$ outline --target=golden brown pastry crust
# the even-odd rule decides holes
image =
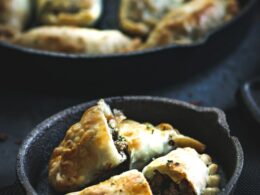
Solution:
[[[152,195],[152,193],[149,185],[142,173],[141,173],[136,170],[132,170],[121,174],[122,175],[115,176],[106,181],[102,182],[98,184],[87,188],[79,192],[71,193],[67,195]]]
[[[149,33],[159,21],[168,11],[174,7],[177,7],[184,3],[187,0],[159,0],[161,1],[155,0],[122,0],[121,2],[119,14],[120,24],[123,30],[124,30],[129,33],[134,35],[145,36],[149,34]]]
[[[131,39],[120,32],[115,30],[110,30],[102,31],[91,29],[87,29],[72,27],[63,27],[45,26],[32,29],[16,37],[13,41],[14,44],[16,44],[27,47],[41,50],[58,52],[78,54],[109,54],[121,52],[125,52],[127,50],[134,50],[135,46],[137,48],[136,41]]]
[[[156,159],[146,166],[143,170],[145,177],[151,182],[158,171],[161,175],[165,175],[171,179],[175,184],[179,184],[183,182],[183,181],[187,182],[186,187],[190,188],[191,194],[206,194],[210,192],[213,194],[217,194],[219,191],[220,176],[217,173],[217,165],[212,163],[211,159],[208,155],[204,154],[200,155],[194,149],[188,148],[179,148],[172,151],[166,155],[162,157]]]
[[[152,32],[145,43],[143,48],[149,48],[171,44],[190,44],[201,39],[207,35],[211,30],[215,29],[232,18],[238,11],[238,5],[236,0],[194,0],[178,8],[172,10],[160,21],[156,27]]]
[[[37,0],[37,7],[38,17],[39,21],[43,24],[50,25],[64,25],[81,26],[81,27],[93,25],[99,18],[101,14],[103,5],[102,4],[102,0],[76,0],[70,1],[72,0]]]
[[[126,156],[123,154],[118,152],[115,146],[111,133],[111,129],[108,124],[108,121],[116,120],[109,108],[102,100],[98,105],[90,108],[86,111],[79,122],[71,126],[67,132],[65,137],[58,147],[54,149],[54,150],[49,163],[49,180],[52,185],[57,191],[66,192],[79,189],[81,187],[92,182],[99,177],[103,175],[108,171],[119,165],[126,160]]]

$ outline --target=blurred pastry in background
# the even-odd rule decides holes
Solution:
[[[29,0],[1,0],[0,3],[0,40],[10,39],[14,37],[16,33],[18,33],[22,30],[23,30],[26,25],[27,24],[30,17],[31,11],[31,1]]]
[[[239,9],[238,4],[236,0],[193,0],[178,8],[173,9],[157,24],[156,28],[152,31],[143,47],[146,48],[150,48],[172,44],[191,44],[200,40],[201,40],[207,36],[207,34],[216,29],[234,17],[237,13]]]
[[[38,19],[41,24],[50,25],[68,25],[84,27],[91,26],[95,24],[100,17],[102,12],[102,0],[37,0],[36,3],[37,11],[37,15]]]
[[[128,51],[133,50],[139,45],[140,41],[137,39],[132,39],[127,36],[116,30],[103,30],[103,31],[92,29],[72,27],[43,26],[43,27],[34,28],[26,32],[21,34],[14,39],[12,43],[22,46],[41,50],[57,52],[76,54],[110,54],[124,52]]]
[[[120,20],[120,24],[123,30],[129,33],[134,35],[145,36],[149,34],[150,32],[160,20],[166,13],[173,8],[178,7],[182,5],[189,0],[122,0],[121,2],[119,16]]]

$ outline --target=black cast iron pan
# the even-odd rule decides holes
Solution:
[[[208,108],[198,107],[190,104],[175,100],[156,97],[137,96],[131,97],[117,97],[104,99],[113,108],[121,109],[129,118],[140,121],[150,121],[155,124],[162,122],[167,122],[171,123],[177,128],[187,135],[191,136],[200,140],[205,143],[207,147],[207,151],[221,167],[221,173],[223,177],[222,182],[222,190],[221,195],[227,195],[233,193],[238,179],[241,173],[243,165],[243,152],[240,144],[237,138],[231,136],[226,120],[225,115],[221,110],[214,108]],[[40,124],[28,135],[19,151],[17,163],[17,172],[19,183],[5,190],[7,194],[17,193],[23,191],[29,194],[48,194],[52,195],[57,194],[48,184],[47,175],[47,168],[51,153],[63,138],[66,131],[70,126],[79,120],[84,110],[94,105],[98,101],[91,101],[65,110],[49,118]]]
[[[142,83],[150,83],[152,79],[144,79],[148,71],[157,74],[163,74],[163,77],[157,80],[163,80],[167,79],[171,81],[182,79],[191,75],[196,71],[203,67],[212,65],[216,63],[231,52],[238,46],[248,30],[250,26],[257,0],[239,0],[241,9],[238,15],[231,21],[211,33],[203,40],[194,44],[186,46],[169,46],[151,49],[144,51],[140,51],[127,54],[105,55],[95,56],[62,54],[38,51],[33,49],[28,49],[5,43],[0,43],[0,49],[2,60],[9,64],[4,68],[8,71],[2,76],[10,78],[10,74],[14,77],[18,78],[22,81],[28,79],[29,81],[34,80],[34,82],[44,80],[44,81],[54,79],[56,82],[61,80],[60,85],[63,85],[65,80],[73,81],[90,81],[101,82],[100,78],[112,81],[119,81],[123,83],[134,77],[134,80],[142,80]],[[97,27],[101,29],[118,29],[118,12],[119,0],[104,0],[105,8],[103,16]]]

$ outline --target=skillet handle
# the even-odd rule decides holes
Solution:
[[[25,195],[25,192],[21,185],[17,180],[15,183],[9,186],[2,188],[0,188],[0,194],[3,195]]]
[[[240,92],[243,103],[246,105],[247,109],[251,114],[255,120],[256,121],[260,124],[260,77],[255,79],[254,79],[246,83],[241,87]]]

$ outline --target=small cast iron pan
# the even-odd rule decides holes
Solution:
[[[55,77],[55,81],[62,80],[68,80],[73,81],[77,80],[100,81],[100,78],[114,80],[123,82],[133,78],[134,74],[134,80],[138,79],[148,83],[153,79],[143,79],[148,70],[158,74],[163,72],[164,79],[170,76],[171,81],[179,77],[183,80],[184,75],[187,77],[205,66],[209,66],[214,64],[221,60],[238,46],[248,30],[252,22],[252,18],[257,0],[238,0],[240,4],[241,9],[238,15],[231,21],[211,33],[202,40],[200,42],[185,46],[173,45],[125,54],[105,55],[74,55],[39,51],[8,44],[9,43],[0,43],[1,58],[5,58],[9,65],[4,68],[10,71],[3,75],[7,75],[8,81],[11,73],[13,77],[31,80],[43,80],[45,81]],[[118,16],[119,0],[104,0],[104,12],[102,18],[95,28],[104,29],[119,29]],[[171,71],[166,71],[166,69],[171,69]],[[48,74],[48,79],[45,78]],[[61,85],[65,84],[61,82]]]
[[[198,107],[190,104],[175,100],[156,97],[137,96],[131,97],[117,97],[104,99],[113,108],[117,108],[123,111],[129,118],[140,121],[148,121],[156,124],[160,122],[167,122],[171,123],[177,128],[187,135],[191,136],[200,140],[207,145],[207,151],[221,167],[221,173],[223,178],[221,195],[227,195],[233,193],[238,179],[241,173],[243,165],[243,153],[242,148],[237,138],[231,136],[226,120],[225,115],[221,110],[214,108],[208,108]],[[49,186],[47,178],[47,168],[50,157],[53,150],[60,142],[63,138],[67,129],[73,124],[78,121],[85,110],[94,105],[98,101],[93,101],[69,108],[51,117],[40,124],[31,132],[25,140],[18,154],[17,167],[18,178],[21,185],[27,194],[31,195],[58,194]]]

